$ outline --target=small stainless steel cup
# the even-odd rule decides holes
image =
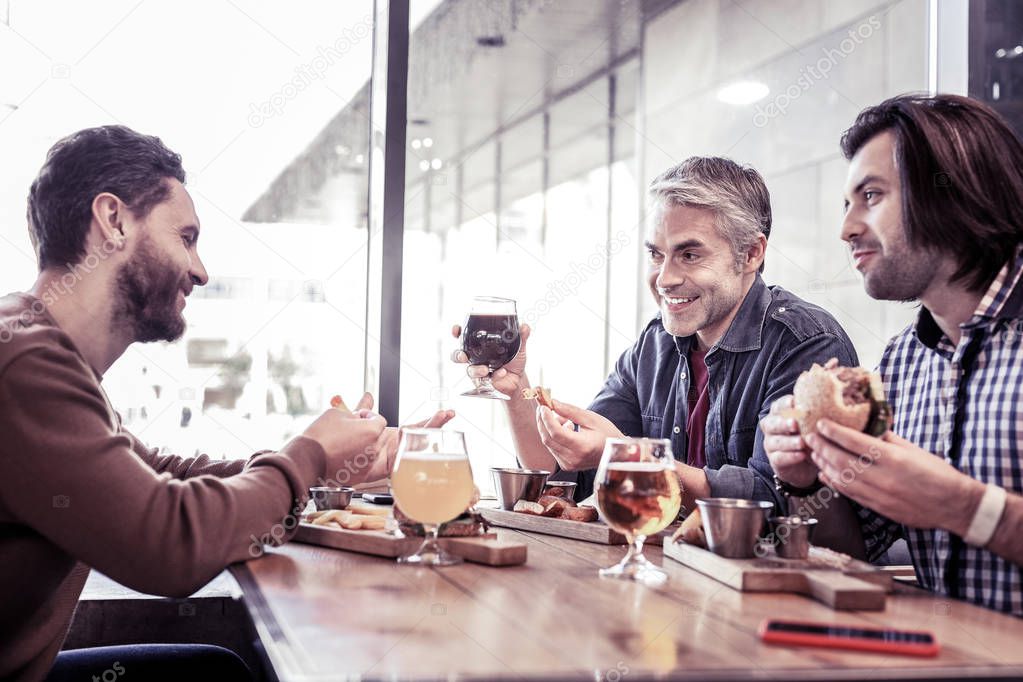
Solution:
[[[511,511],[518,500],[537,501],[543,493],[544,487],[550,472],[541,470],[535,470],[512,468],[502,468],[496,467],[491,469],[498,500],[502,508]]]
[[[772,517],[769,519],[774,537],[774,544],[777,556],[788,559],[807,559],[809,555],[810,543],[813,531],[817,524],[817,519],[812,518],[804,519],[797,515],[789,516]]]
[[[344,509],[350,504],[354,489],[349,487],[337,487],[321,486],[309,488],[309,492],[317,510],[321,511],[326,510],[339,510]]]
[[[545,484],[543,492],[543,495],[548,495],[552,493],[549,490],[559,488],[563,489],[563,494],[559,496],[569,501],[574,501],[574,494],[578,483],[570,481],[564,481],[548,480]]]
[[[709,549],[716,554],[728,558],[754,558],[757,541],[766,519],[766,514],[774,507],[770,502],[730,498],[703,498],[696,501],[701,511],[703,526]]]

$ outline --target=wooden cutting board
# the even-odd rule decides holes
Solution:
[[[775,556],[772,547],[770,556],[751,559],[731,559],[719,556],[705,549],[690,544],[667,541],[662,548],[666,556],[740,591],[753,592],[784,592],[802,594],[817,600],[837,610],[885,610],[886,594],[893,589],[891,575],[869,564],[823,548],[811,547],[809,559],[805,560],[782,559]]]
[[[422,541],[421,537],[399,537],[388,531],[345,530],[333,525],[314,525],[302,522],[294,535],[294,541],[385,557],[395,558],[413,552]],[[491,566],[508,566],[525,564],[527,557],[527,546],[523,543],[497,539],[495,534],[485,536],[461,538],[441,538],[441,544],[444,549],[471,562]]]
[[[542,517],[503,509],[491,508],[484,508],[477,506],[477,510],[490,525],[503,527],[607,545],[626,545],[627,541],[624,535],[615,531],[601,521],[583,522],[557,518]],[[665,536],[670,537],[677,526],[671,526],[657,535],[648,537],[645,544],[650,545],[661,545]]]

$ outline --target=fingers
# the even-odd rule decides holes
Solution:
[[[428,428],[440,428],[455,416],[455,412],[452,410],[441,410],[437,412],[423,423],[423,427]]]
[[[781,469],[807,463],[811,461],[811,456],[809,451],[797,451],[790,450],[786,451],[777,451],[769,452],[768,456],[772,466],[777,469]]]
[[[461,348],[457,348],[452,351],[451,356],[452,362],[459,364],[464,364],[468,363],[468,356]]]
[[[829,441],[848,453],[852,456],[858,457],[860,453],[871,456],[879,451],[879,439],[841,425],[827,419],[820,419],[817,425],[818,436],[811,436],[815,440]],[[808,438],[807,443],[812,449],[817,449]]]
[[[764,449],[767,453],[792,451],[807,452],[808,448],[802,437],[798,435],[770,435],[764,438]]]
[[[773,402],[770,409],[770,414],[775,415],[781,414],[785,411],[794,408],[794,398],[791,394],[780,398]]]
[[[527,324],[521,324],[520,327],[520,352],[522,352],[524,348],[525,344],[529,337],[531,333],[531,327]]]
[[[357,404],[355,409],[356,411],[363,410],[372,410],[374,404],[374,400],[372,394],[368,392],[365,392],[362,397]]]
[[[466,370],[467,375],[471,378],[482,378],[488,376],[490,372],[489,368],[485,365],[469,365]],[[467,362],[466,358],[465,362]]]
[[[770,414],[761,420],[760,425],[761,429],[766,436],[780,436],[796,434],[800,433],[798,424],[794,418],[783,416],[776,414]]]
[[[461,334],[461,326],[459,325],[453,325],[452,330],[452,335],[455,339],[460,338]]]
[[[577,406],[557,400],[552,399],[551,402],[554,408],[553,412],[565,419],[573,422],[582,426],[589,426],[591,422],[591,417],[593,413]]]

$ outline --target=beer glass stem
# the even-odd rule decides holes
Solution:
[[[441,549],[438,543],[439,535],[439,524],[423,524],[425,533],[425,538],[423,544],[417,552],[418,556],[427,554],[434,555],[441,555]]]
[[[630,537],[626,536],[629,541],[629,548],[627,553],[622,562],[623,566],[633,565],[638,566],[644,566],[647,562],[643,554],[643,548],[646,537],[643,534]]]

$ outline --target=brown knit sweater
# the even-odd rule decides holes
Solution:
[[[100,378],[55,322],[35,299],[22,293],[0,298],[0,679],[35,680],[44,678],[61,646],[90,566],[133,589],[153,594],[182,597],[191,594],[231,563],[247,559],[258,553],[253,539],[280,535],[286,517],[305,502],[308,487],[325,473],[325,453],[318,443],[299,436],[278,452],[258,453],[247,461],[215,462],[204,456],[192,459],[158,455],[125,431],[100,386]]]

